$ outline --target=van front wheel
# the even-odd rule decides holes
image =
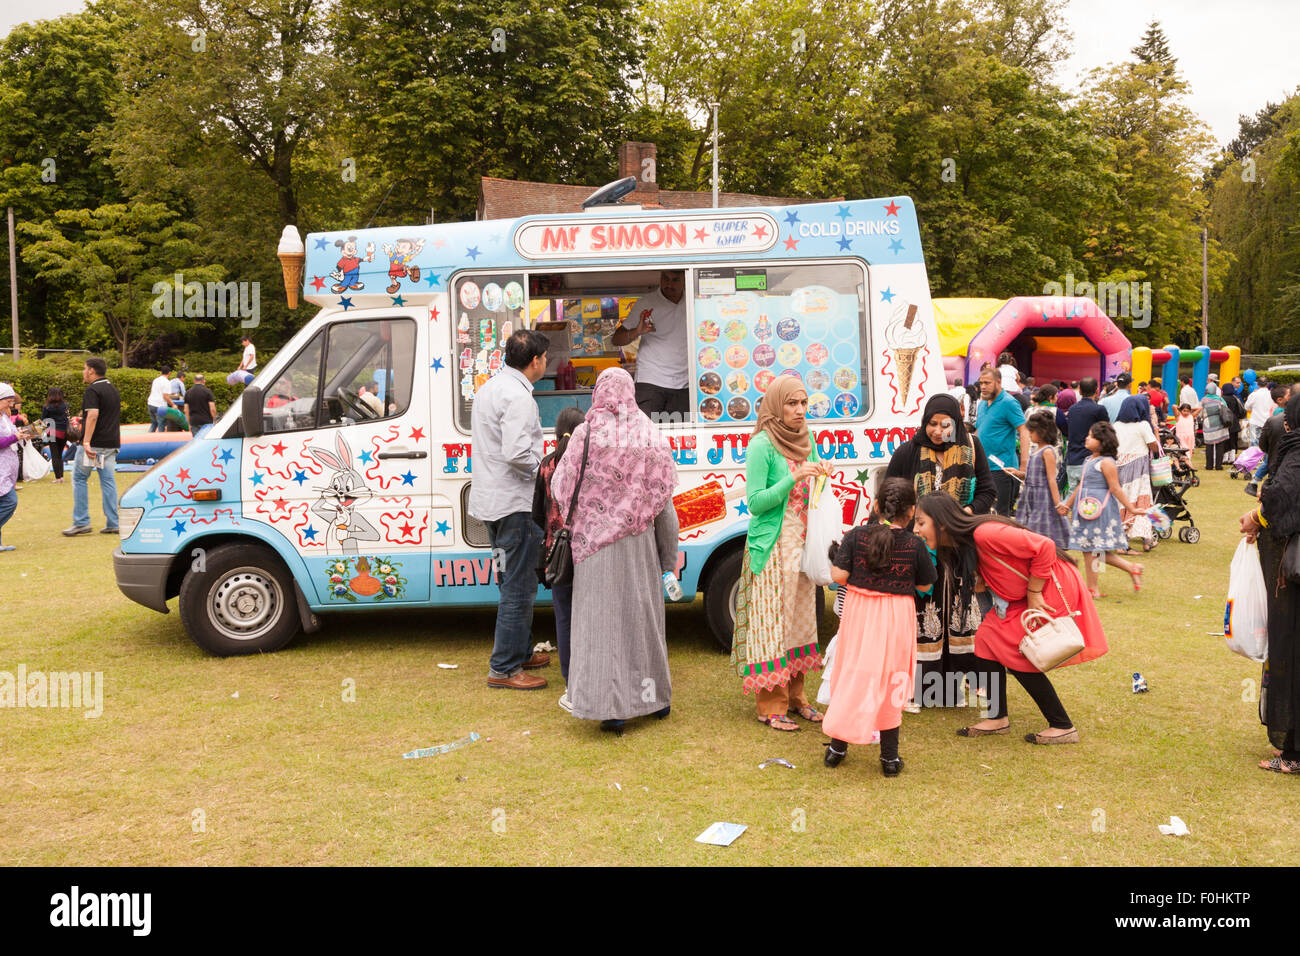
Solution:
[[[183,580],[180,591],[180,614],[187,633],[200,648],[217,657],[272,652],[284,647],[297,633],[300,623],[296,607],[292,582],[278,557],[266,548],[241,544],[225,544],[207,553],[198,569],[192,568]]]

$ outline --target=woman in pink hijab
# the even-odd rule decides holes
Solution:
[[[600,374],[585,421],[575,429],[552,479],[552,492],[568,522],[575,565],[573,587],[568,694],[575,718],[602,721],[602,729],[621,733],[625,720],[651,714],[663,718],[669,715],[671,692],[666,646],[662,574],[677,570],[678,524],[672,501],[676,480],[675,463],[667,440],[636,404],[633,379],[623,368],[610,368]],[[580,488],[570,516],[575,487]]]

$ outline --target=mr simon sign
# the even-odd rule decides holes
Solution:
[[[693,255],[701,253],[728,252],[759,253],[772,248],[777,240],[778,224],[767,214],[723,214],[616,217],[592,216],[570,219],[556,219],[525,224],[515,232],[514,246],[521,256],[532,259],[575,259],[638,255]]]

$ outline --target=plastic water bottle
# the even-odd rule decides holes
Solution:
[[[669,600],[674,601],[682,600],[683,595],[683,591],[677,577],[671,572],[665,572],[662,577],[664,589],[665,593]]]

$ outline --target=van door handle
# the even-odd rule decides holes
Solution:
[[[401,452],[380,452],[377,456],[379,460],[396,459],[423,459],[427,457],[427,452],[423,451],[403,451]]]

